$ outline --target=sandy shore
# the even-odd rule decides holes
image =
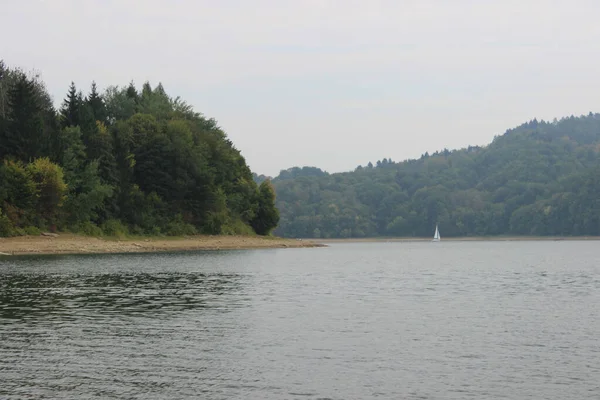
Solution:
[[[292,248],[321,247],[325,245],[309,240],[300,240],[265,237],[235,236],[198,236],[182,238],[143,238],[119,240],[110,238],[98,238],[64,234],[57,237],[35,236],[29,236],[9,238],[0,238],[0,255],[60,254],[113,253],[154,252],[171,251],[200,250],[243,249],[276,248]]]

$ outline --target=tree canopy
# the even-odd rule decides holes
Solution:
[[[0,60],[0,236],[18,235],[43,229],[54,229],[93,234],[107,233],[166,234],[269,234],[276,225],[279,218],[274,203],[275,197],[270,184],[258,186],[243,157],[214,119],[205,118],[179,97],[171,98],[160,83],[153,88],[147,81],[139,91],[132,82],[125,86],[109,86],[101,95],[94,81],[86,96],[71,82],[61,108],[56,110],[40,77],[8,66]]]
[[[497,136],[490,145],[450,151],[446,149],[411,160],[396,162],[386,159],[358,167],[352,172],[329,174],[315,167],[293,168],[283,171],[272,180],[277,196],[277,206],[282,217],[275,234],[290,237],[329,237],[333,238],[389,236],[406,237],[432,237],[437,223],[443,236],[544,235],[600,235],[600,114],[591,114],[578,117],[572,116],[551,122],[532,120]]]

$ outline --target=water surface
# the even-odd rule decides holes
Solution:
[[[564,242],[541,242],[345,243],[325,248],[224,251],[169,254],[28,257],[0,258],[0,399],[44,398],[53,399],[371,399],[600,399],[600,244],[596,242]]]

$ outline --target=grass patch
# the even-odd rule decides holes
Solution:
[[[28,226],[23,229],[23,230],[26,235],[34,236],[38,236],[41,235],[42,231],[38,228],[33,226]]]

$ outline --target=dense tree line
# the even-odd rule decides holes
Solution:
[[[148,82],[139,90],[131,83],[125,87],[111,86],[100,94],[94,82],[86,96],[72,83],[59,110],[55,110],[51,98],[39,77],[5,65],[0,60],[0,237],[38,232],[42,229],[53,229],[91,234],[163,234],[178,235],[199,233],[222,234],[269,234],[278,223],[279,215],[274,205],[274,191],[268,179],[258,185],[240,153],[213,119],[207,119],[181,99],[168,96],[160,83],[153,89]]]
[[[289,237],[317,237],[432,236],[437,223],[443,236],[542,235],[600,235],[600,114],[590,114],[585,116],[564,118],[550,122],[533,120],[498,136],[487,146],[424,154],[421,158],[397,163],[387,159],[356,168],[353,172],[330,174],[313,167],[293,168],[283,171],[273,181],[277,196],[277,206],[281,214],[281,222],[275,233]]]

